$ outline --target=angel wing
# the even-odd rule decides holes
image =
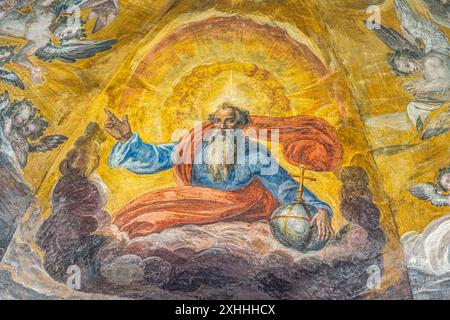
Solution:
[[[13,11],[19,9],[30,2],[29,0],[0,0],[0,20],[7,15]]]
[[[445,26],[445,27],[450,28],[450,2],[441,0],[422,0],[427,7],[432,17],[433,17],[434,21]]]
[[[395,6],[398,17],[400,20],[402,29],[406,37],[410,36],[422,41],[424,45],[426,54],[427,53],[433,50],[448,55],[450,52],[450,47],[447,36],[432,22],[421,17],[416,13],[412,9],[406,1],[407,0],[395,0]]]
[[[85,8],[92,8],[86,20],[96,19],[96,21],[92,32],[95,33],[102,29],[109,24],[118,16],[119,12],[119,4],[118,0],[94,0],[89,2],[82,6]]]
[[[17,74],[13,72],[2,67],[0,67],[0,81],[6,83],[23,90],[25,89],[25,86],[21,79],[19,78]]]
[[[447,109],[438,114],[434,119],[432,119],[422,134],[422,138],[423,140],[431,138],[442,134],[446,132],[450,131],[450,107],[447,107]]]
[[[450,196],[446,196],[439,193],[439,189],[436,185],[429,183],[424,183],[422,184],[418,184],[410,189],[411,194],[419,199],[427,201],[431,203],[435,206],[450,206]]]
[[[52,150],[56,148],[62,144],[68,139],[66,136],[60,135],[48,135],[50,136],[45,136],[40,139],[39,143],[33,144],[29,144],[29,152],[36,153],[44,153]]]
[[[73,13],[77,10],[80,10],[80,7],[90,1],[88,0],[54,0],[53,5],[55,11],[57,16],[59,16],[64,13]]]
[[[52,43],[50,43],[46,46],[38,50],[35,54],[39,59],[46,61],[52,61],[56,59],[64,62],[73,63],[80,59],[84,59],[89,58],[94,56],[98,53],[110,50],[117,40],[113,39],[112,40],[100,41],[82,41],[74,40],[70,41],[62,42],[62,44],[57,46]]]
[[[381,41],[382,40],[388,47],[394,51],[405,50],[414,51],[412,52],[417,52],[421,51],[417,46],[409,41],[393,29],[382,25],[378,28],[372,29]]]

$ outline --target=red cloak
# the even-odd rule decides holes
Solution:
[[[196,149],[201,147],[206,131],[214,126],[211,122],[206,122],[199,127],[195,128],[180,141],[175,152],[178,159],[174,165],[173,170],[177,187],[155,190],[143,195],[126,205],[114,215],[113,221],[121,231],[127,232],[130,238],[141,236],[160,231],[167,228],[188,224],[206,224],[222,221],[234,220],[253,221],[270,217],[271,213],[279,206],[278,202],[266,188],[256,179],[244,189],[233,191],[228,191],[192,186],[192,167],[193,159]],[[343,152],[335,129],[322,118],[306,116],[279,118],[252,116],[250,122],[245,129],[245,134],[251,138],[264,139],[270,139],[272,134],[278,133],[284,157],[288,162],[294,165],[301,165],[311,170],[318,171],[329,171],[335,169],[341,161]],[[258,135],[262,129],[267,130],[267,135]]]

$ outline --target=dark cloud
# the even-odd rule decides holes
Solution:
[[[355,294],[364,292],[368,276],[366,268],[375,264],[382,268],[381,248],[382,243],[369,237],[369,233],[359,225],[351,224],[344,230],[340,238],[331,242],[323,251],[323,255],[319,253],[303,254],[282,246],[270,235],[270,227],[265,220],[251,224],[240,222],[223,223],[207,226],[188,226],[170,230],[140,239],[121,247],[122,242],[110,236],[90,235],[77,243],[69,242],[71,247],[52,246],[42,247],[46,252],[46,270],[59,281],[64,281],[68,277],[65,273],[67,266],[74,264],[79,266],[82,271],[82,290],[108,293],[136,298],[158,298],[153,289],[159,289],[165,292],[166,297],[203,298],[263,298],[286,299],[315,298],[353,298]],[[222,233],[226,233],[231,244],[220,242]],[[266,230],[265,236],[250,231],[254,228]],[[249,234],[247,238],[242,240],[241,234]],[[235,247],[236,241],[240,242],[240,248]]]
[[[380,212],[372,202],[365,175],[357,169],[347,169],[343,173],[342,210],[349,223],[338,232],[338,237],[332,241],[321,251],[304,254],[283,246],[272,235],[268,221],[258,221],[253,223],[237,222],[224,222],[201,226],[190,225],[170,229],[130,241],[123,239],[105,216],[102,205],[93,205],[97,203],[105,203],[103,199],[93,197],[96,185],[88,180],[76,186],[77,196],[84,193],[78,186],[83,185],[89,192],[91,205],[72,212],[64,209],[64,204],[42,225],[37,237],[38,243],[45,252],[45,267],[51,276],[61,282],[65,282],[67,278],[66,269],[71,265],[76,265],[81,269],[82,290],[134,298],[161,299],[177,298],[198,299],[340,299],[357,298],[367,290],[368,268],[374,265],[383,270],[382,248],[386,239],[379,225]],[[73,204],[69,194],[63,194],[64,203]],[[66,189],[63,179],[60,190],[73,190],[74,186]],[[365,183],[358,183],[359,178]]]

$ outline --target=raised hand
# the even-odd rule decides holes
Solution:
[[[123,143],[127,141],[131,138],[133,134],[128,119],[128,115],[125,115],[120,121],[109,109],[105,108],[104,110],[107,116],[107,118],[104,124],[104,129],[114,138],[119,141]]]

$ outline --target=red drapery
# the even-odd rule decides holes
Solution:
[[[251,221],[268,217],[279,204],[269,191],[265,189],[259,181],[255,180],[246,188],[235,191],[225,191],[208,188],[192,187],[192,166],[195,149],[201,147],[207,132],[214,125],[210,122],[206,122],[186,135],[177,146],[176,155],[179,161],[174,166],[174,176],[178,187],[156,190],[148,193],[131,202],[114,215],[114,222],[120,230],[128,232],[130,238],[141,236],[172,227],[187,224],[206,224],[220,221],[235,220]],[[306,116],[279,118],[252,116],[250,122],[245,129],[245,134],[252,138],[270,140],[277,130],[284,157],[288,162],[294,165],[301,165],[308,169],[316,171],[329,171],[335,169],[339,164],[342,158],[342,147],[338,139],[336,131],[328,122],[318,117]]]

